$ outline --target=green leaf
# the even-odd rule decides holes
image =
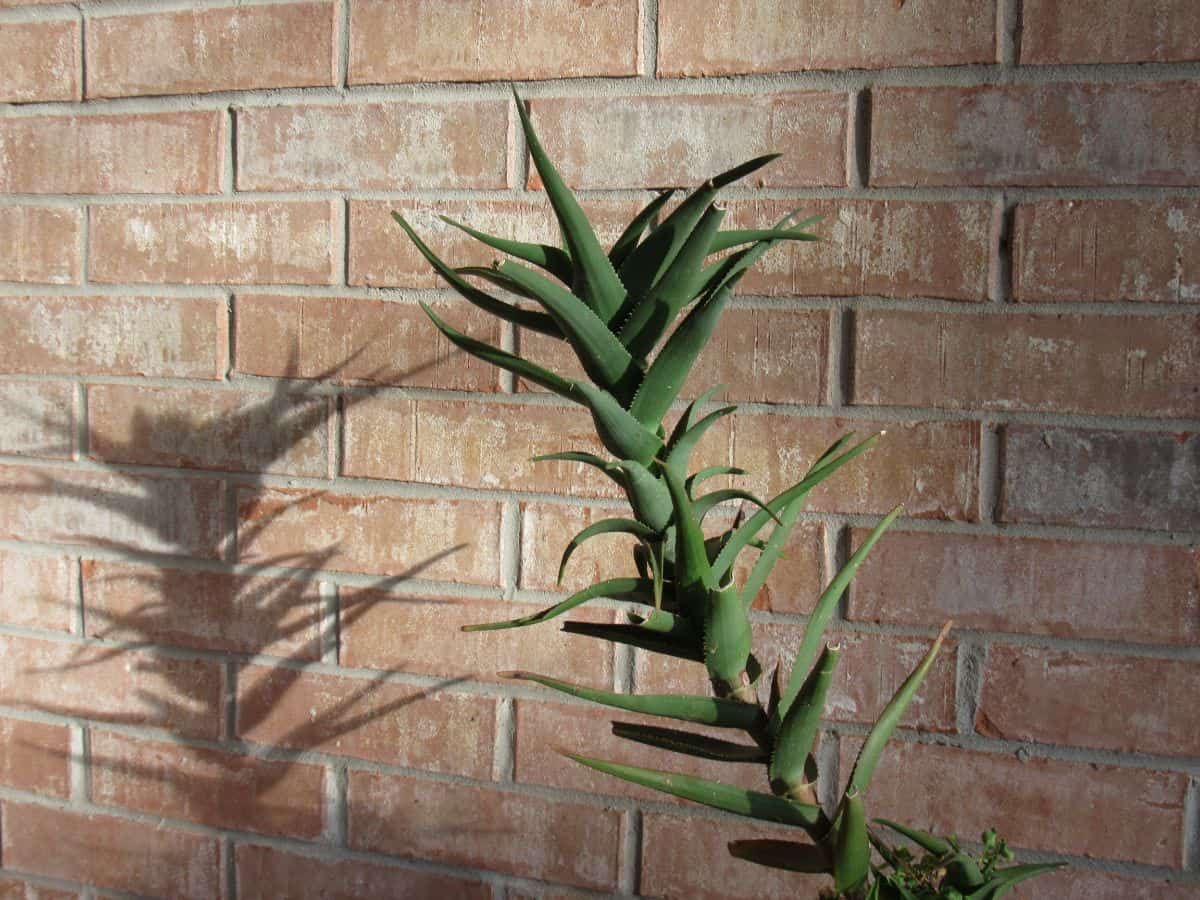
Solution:
[[[534,296],[508,277],[503,275],[495,268],[491,266],[462,266],[454,269],[457,274],[481,278],[508,292],[529,300],[535,300]],[[563,335],[554,320],[548,314],[534,311],[536,315],[545,317],[554,330],[552,336],[562,339]]]
[[[664,468],[669,468],[682,476],[688,470],[693,451],[706,432],[720,419],[736,411],[737,406],[724,406],[711,412],[685,431],[673,438]]]
[[[612,265],[619,269],[627,257],[636,247],[639,240],[658,212],[675,193],[675,189],[669,189],[660,193],[640,211],[624,230],[609,252],[609,259]]]
[[[673,510],[669,493],[664,482],[653,474],[646,466],[631,459],[626,459],[617,463],[626,478],[625,488],[627,497],[638,520],[648,525],[661,535],[667,529]]]
[[[780,242],[774,238],[759,241],[747,248],[730,255],[708,266],[701,272],[699,293],[706,294],[717,290],[724,286],[734,286],[750,268],[770,249]],[[794,210],[779,220],[774,228],[779,229],[788,224],[797,214],[798,210]]]
[[[806,625],[801,645],[795,657],[790,677],[782,699],[781,709],[785,716],[809,670],[814,663],[824,639],[824,633],[841,597],[871,550],[886,530],[902,512],[902,507],[896,507],[878,523],[861,546],[844,565],[819,597]]]
[[[784,508],[776,526],[755,562],[747,579],[742,588],[741,602],[746,610],[751,607],[774,567],[780,557],[803,507],[803,497],[794,500]]]
[[[701,758],[731,763],[764,763],[767,759],[765,752],[759,747],[663,727],[614,721],[612,730],[615,736],[657,748]]]
[[[802,230],[821,220],[823,216],[814,216],[788,228],[742,229],[720,231],[714,237],[709,250],[710,254],[721,252],[745,244],[768,240],[787,241],[806,241],[813,242],[822,240],[820,236]]]
[[[563,625],[563,632],[606,640],[694,662],[703,662],[703,654],[699,637],[695,635],[688,637],[654,630],[632,624],[612,624],[581,622],[568,622]]]
[[[762,711],[756,705],[709,697],[669,694],[639,695],[623,694],[575,685],[555,679],[526,672],[500,673],[505,677],[530,681],[565,694],[623,710],[691,722],[696,724],[747,730],[759,720]]]
[[[876,721],[861,749],[850,778],[848,792],[865,793],[886,744],[930,669],[952,624],[947,622],[922,660],[895,693]]]
[[[778,728],[777,737],[768,772],[772,785],[779,785],[786,791],[794,790],[807,782],[805,771],[806,762],[814,746],[827,693],[840,653],[840,647],[828,644]]]
[[[526,310],[500,300],[473,286],[446,264],[427,246],[399,213],[393,211],[392,216],[403,229],[419,251],[445,281],[472,304],[495,316],[534,331],[557,336],[557,327],[552,319],[534,310]]]
[[[1063,861],[1046,864],[1032,864],[1010,867],[998,870],[987,884],[967,896],[967,900],[999,900],[1009,889],[1022,881],[1053,871],[1066,865]]]
[[[714,508],[722,503],[732,500],[740,500],[748,502],[766,511],[775,522],[781,522],[764,502],[750,492],[739,488],[730,488],[713,491],[693,500],[693,509],[695,514],[700,521]]]
[[[560,226],[563,239],[574,267],[572,287],[605,323],[610,323],[625,298],[625,288],[603,250],[578,202],[561,177],[545,152],[535,132],[524,103],[514,89],[513,93],[519,118],[534,165],[541,178],[549,200]]]
[[[820,844],[804,843],[770,839],[732,841],[727,845],[731,855],[737,858],[772,868],[805,873],[828,873],[832,871],[832,863],[826,850]]]
[[[605,534],[618,533],[628,534],[645,541],[651,541],[657,539],[657,533],[652,529],[637,521],[621,518],[607,518],[595,522],[582,530],[569,542],[562,555],[556,583],[561,584],[567,563],[577,548],[593,537]]]
[[[468,632],[498,630],[535,624],[547,621],[581,605],[591,599],[602,597],[614,599],[630,599],[648,603],[652,595],[653,585],[649,580],[630,578],[615,578],[606,580],[590,586],[572,595],[563,601],[535,614],[505,621],[485,623],[463,626],[461,630]]]
[[[681,479],[668,467],[664,467],[663,474],[672,502],[675,528],[675,584],[680,609],[687,615],[698,617],[705,608],[709,591],[717,587],[711,578],[711,571],[704,538]]]
[[[928,852],[937,856],[941,856],[950,852],[953,848],[948,842],[929,833],[882,818],[875,818],[875,822],[897,832]]]
[[[570,344],[590,377],[601,387],[611,392],[624,405],[632,398],[642,380],[643,372],[622,344],[585,302],[565,288],[531,270],[511,262],[500,264],[498,271],[532,294],[554,319]]]
[[[682,389],[697,358],[708,342],[732,294],[727,288],[706,297],[693,308],[671,335],[647,371],[630,408],[634,416],[644,423],[660,421]]]
[[[664,447],[658,436],[644,427],[607,392],[586,382],[572,383],[573,392],[571,399],[583,398],[582,402],[591,410],[598,435],[607,449],[620,459],[631,460],[647,467]]]
[[[834,888],[839,894],[856,890],[868,877],[870,865],[870,845],[867,834],[865,811],[861,796],[852,792],[846,795],[835,824],[834,856]]]
[[[752,640],[751,629],[746,612],[741,606],[739,592],[736,585],[730,584],[722,589],[709,589],[705,609],[705,625],[704,644],[706,668],[713,684],[730,693],[745,689],[746,668],[750,653]]]
[[[549,272],[565,284],[570,284],[573,272],[571,257],[567,252],[558,247],[537,243],[531,243],[507,239],[482,232],[442,214],[440,219],[447,224],[459,229],[488,246],[537,266]]]
[[[817,807],[688,775],[664,772],[590,758],[569,753],[563,754],[588,767],[633,783],[718,809],[760,820],[795,826],[808,830],[818,830],[822,824],[821,809]]]
[[[746,474],[746,470],[731,466],[715,465],[703,468],[686,479],[685,486],[689,495],[694,497],[694,491],[703,482],[713,477],[722,476],[740,476]]]

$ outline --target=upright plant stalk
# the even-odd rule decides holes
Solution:
[[[980,862],[959,851],[958,844],[886,822],[880,824],[926,850],[921,863],[868,827],[864,802],[882,750],[932,665],[949,629],[949,622],[869,731],[843,796],[828,810],[817,803],[815,745],[824,703],[840,650],[824,636],[837,604],[868,552],[901,512],[897,507],[882,520],[818,599],[790,674],[776,670],[769,701],[761,702],[762,665],[755,656],[748,610],[786,544],[808,493],[877,442],[879,434],[856,443],[847,434],[816,459],[802,480],[767,501],[735,487],[701,492],[709,477],[745,474],[732,466],[691,470],[691,456],[708,430],[736,407],[706,408],[714,387],[687,406],[669,431],[664,421],[742,276],[763,253],[781,242],[817,240],[791,213],[769,228],[721,230],[724,211],[714,202],[720,189],[771,162],[776,155],[761,156],[709,179],[656,223],[671,193],[660,194],[637,215],[607,253],[538,139],[523,102],[515,97],[527,144],[561,230],[562,246],[534,244],[488,235],[451,220],[445,221],[511,258],[487,268],[452,268],[427,246],[398,212],[395,218],[442,279],[470,303],[514,325],[569,343],[588,379],[572,380],[523,357],[465,335],[424,307],[436,328],[460,349],[587,408],[609,458],[574,450],[538,458],[577,462],[598,469],[621,487],[633,516],[596,521],[569,541],[561,559],[559,581],[577,547],[597,536],[626,533],[636,539],[633,575],[597,583],[534,615],[465,627],[465,631],[522,627],[553,619],[596,597],[629,602],[626,624],[566,623],[565,631],[704,663],[714,696],[628,695],[579,686],[531,673],[506,673],[563,693],[624,710],[744,733],[752,743],[720,740],[675,728],[616,723],[613,730],[625,739],[691,756],[765,765],[772,793],[751,791],[679,773],[657,771],[569,753],[577,762],[622,779],[725,811],[801,829],[809,841],[733,841],[735,856],[778,868],[830,874],[835,897],[996,899],[1012,885],[1055,866],[995,867],[1006,848],[993,836]],[[708,511],[731,500],[742,504],[734,523],[711,536],[702,527]],[[755,554],[747,582],[738,586],[733,565],[743,553]],[[471,277],[508,292],[503,298],[472,282]]]

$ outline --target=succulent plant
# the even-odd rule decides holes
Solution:
[[[856,443],[846,434],[819,456],[799,482],[767,501],[735,487],[701,491],[710,478],[746,474],[738,468],[718,466],[691,471],[692,454],[708,430],[736,407],[705,408],[722,387],[712,387],[687,405],[669,431],[664,423],[741,277],[764,253],[781,242],[817,240],[793,211],[770,227],[723,231],[718,191],[776,159],[778,154],[759,157],[709,179],[663,215],[673,191],[661,192],[641,210],[607,252],[539,141],[523,102],[515,101],[531,156],[561,230],[563,247],[504,239],[443,219],[511,259],[485,267],[453,268],[438,257],[398,212],[393,216],[443,280],[472,304],[512,324],[569,343],[588,379],[574,380],[462,333],[423,306],[438,331],[464,351],[587,408],[609,458],[577,450],[536,458],[575,462],[598,469],[622,488],[633,516],[600,519],[570,539],[562,555],[559,580],[577,547],[602,534],[632,535],[634,576],[602,580],[539,612],[516,619],[470,626],[467,630],[503,629],[548,622],[597,597],[629,602],[626,623],[567,622],[563,630],[705,664],[714,696],[630,695],[585,687],[527,672],[505,673],[569,695],[624,710],[745,733],[753,743],[725,741],[675,728],[616,723],[613,730],[622,738],[696,757],[766,765],[771,793],[752,791],[693,776],[604,761],[570,751],[571,758],[603,773],[712,807],[806,831],[810,841],[733,841],[729,849],[738,857],[778,868],[831,874],[836,896],[996,898],[1017,882],[1055,866],[995,867],[996,854],[976,861],[948,841],[888,823],[882,824],[925,849],[929,858],[919,864],[868,826],[864,800],[884,747],[932,665],[949,623],[882,712],[863,745],[845,791],[832,810],[818,803],[814,749],[826,694],[841,650],[824,636],[839,600],[868,553],[901,512],[897,507],[882,519],[818,598],[788,676],[777,665],[762,703],[763,668],[753,652],[749,608],[779,559],[810,491],[878,442],[879,434]],[[702,526],[714,508],[735,502],[741,505],[732,525],[709,537]],[[736,584],[733,567],[741,554],[755,554],[747,579]],[[472,277],[511,296],[504,299],[471,282]],[[872,845],[883,863],[872,865]]]

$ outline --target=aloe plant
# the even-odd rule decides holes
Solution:
[[[857,442],[846,434],[818,457],[802,480],[767,501],[735,487],[702,492],[701,485],[713,477],[745,474],[734,467],[691,468],[692,454],[708,430],[736,407],[707,405],[722,388],[713,387],[687,405],[669,431],[664,422],[742,276],[767,250],[783,242],[817,240],[793,211],[769,228],[722,230],[723,208],[715,203],[719,190],[770,163],[778,154],[759,157],[709,179],[664,215],[672,190],[658,194],[633,220],[606,253],[574,196],[549,159],[519,97],[514,97],[527,144],[561,231],[562,247],[503,239],[448,219],[443,220],[510,258],[489,267],[454,268],[435,255],[399,212],[393,216],[441,278],[467,301],[512,324],[569,343],[588,379],[572,379],[464,334],[424,307],[437,330],[462,350],[587,408],[609,458],[578,450],[537,458],[581,463],[603,472],[625,492],[632,516],[599,520],[570,539],[562,556],[559,581],[577,547],[597,536],[623,533],[635,539],[631,576],[596,583],[539,612],[507,621],[468,626],[466,630],[504,629],[544,623],[598,597],[629,602],[628,621],[622,624],[566,623],[568,632],[704,663],[713,696],[631,695],[588,688],[527,672],[506,673],[575,697],[630,711],[745,733],[752,744],[720,740],[679,729],[616,723],[613,730],[623,738],[686,755],[765,765],[772,793],[752,791],[680,773],[658,771],[567,753],[577,762],[615,777],[722,810],[801,829],[808,842],[733,841],[733,854],[764,865],[832,875],[835,896],[887,898],[941,897],[998,898],[1012,885],[1053,865],[998,868],[995,855],[974,860],[954,842],[884,823],[886,827],[925,848],[933,863],[913,865],[911,854],[869,827],[864,803],[881,752],[934,661],[949,627],[949,622],[871,728],[841,798],[828,810],[817,801],[814,745],[840,647],[824,637],[834,609],[868,553],[901,512],[897,508],[884,517],[819,597],[789,673],[775,668],[766,702],[760,701],[764,670],[753,652],[749,609],[786,544],[808,493],[878,442],[879,434]],[[707,512],[733,500],[742,505],[731,525],[711,537],[702,528]],[[743,553],[755,556],[745,583],[736,584],[733,567]],[[499,297],[470,279],[506,292]]]

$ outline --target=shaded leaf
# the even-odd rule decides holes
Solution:
[[[572,595],[563,601],[534,614],[510,620],[462,626],[462,631],[480,631],[497,630],[536,624],[552,619],[594,598],[627,599],[650,603],[653,587],[649,580],[629,578],[614,578],[592,585]]]

